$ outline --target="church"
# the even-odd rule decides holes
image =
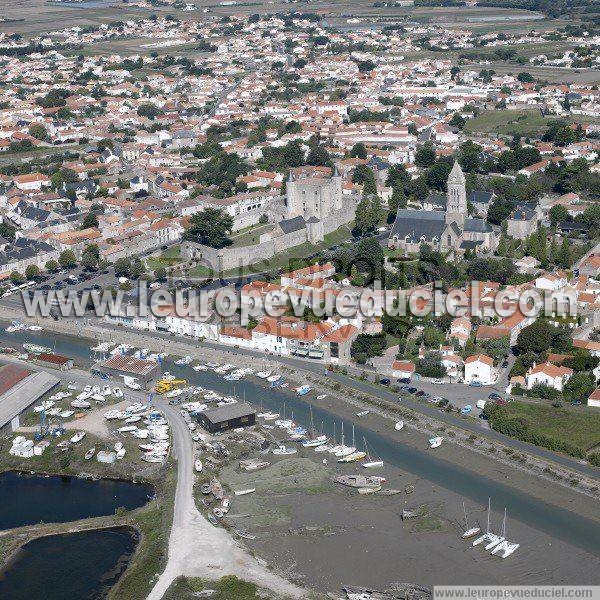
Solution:
[[[465,251],[471,250],[477,253],[491,253],[497,248],[497,236],[489,223],[482,219],[469,217],[468,212],[465,176],[459,164],[455,162],[447,180],[446,211],[435,211],[404,209],[398,209],[388,240],[388,247],[404,250],[405,254],[418,252],[421,244],[428,244],[435,250],[445,253],[450,252],[457,256],[463,255]]]

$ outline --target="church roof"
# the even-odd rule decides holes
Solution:
[[[398,209],[395,221],[390,234],[391,237],[405,238],[408,236],[411,240],[418,241],[422,237],[430,241],[433,237],[440,237],[446,227],[445,218],[445,213],[437,211],[426,211],[406,209]]]
[[[485,220],[476,218],[466,218],[465,223],[464,230],[468,232],[487,233],[494,231],[491,226]]]

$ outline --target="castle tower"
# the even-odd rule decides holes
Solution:
[[[339,172],[336,165],[334,169],[332,177],[332,186],[333,206],[333,210],[337,211],[342,210],[343,206],[342,179],[342,177]]]
[[[445,219],[446,223],[456,222],[462,230],[464,226],[464,221],[468,214],[466,190],[466,180],[463,171],[456,160],[447,180],[447,196],[446,215]]]

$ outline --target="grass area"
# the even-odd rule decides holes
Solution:
[[[259,590],[255,584],[241,580],[234,576],[226,576],[217,581],[210,581],[198,578],[192,578],[178,577],[172,584],[165,594],[162,600],[191,600],[200,596],[200,592],[207,590],[215,590],[209,597],[214,600],[250,600],[264,598],[264,594],[259,594]]]
[[[155,500],[147,509],[137,514],[133,520],[133,524],[137,526],[141,533],[141,540],[128,568],[116,585],[110,590],[108,598],[114,600],[136,600],[147,597],[166,563],[169,537],[173,516],[175,491],[177,475],[176,466],[170,463],[168,470]]]
[[[494,133],[507,136],[520,135],[525,137],[532,136],[540,136],[555,119],[542,116],[539,110],[496,110],[481,112],[477,117],[468,120],[464,131],[469,134],[478,133]]]
[[[152,271],[160,267],[170,267],[182,262],[180,246],[176,245],[168,248],[158,256],[154,256],[147,258],[146,263],[148,269]]]
[[[600,443],[600,414],[596,410],[581,406],[557,408],[543,404],[514,401],[502,409],[507,418],[521,418],[526,421],[531,432],[543,435],[553,439],[563,440],[579,448],[585,453]]]
[[[259,244],[261,235],[271,230],[275,227],[271,224],[265,224],[261,225],[250,227],[244,229],[231,236],[232,244],[233,247],[241,247]]]

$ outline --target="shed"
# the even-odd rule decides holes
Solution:
[[[247,403],[241,402],[220,407],[212,408],[198,414],[197,419],[200,425],[206,430],[211,433],[216,433],[242,427],[254,426],[256,419],[256,411]]]

